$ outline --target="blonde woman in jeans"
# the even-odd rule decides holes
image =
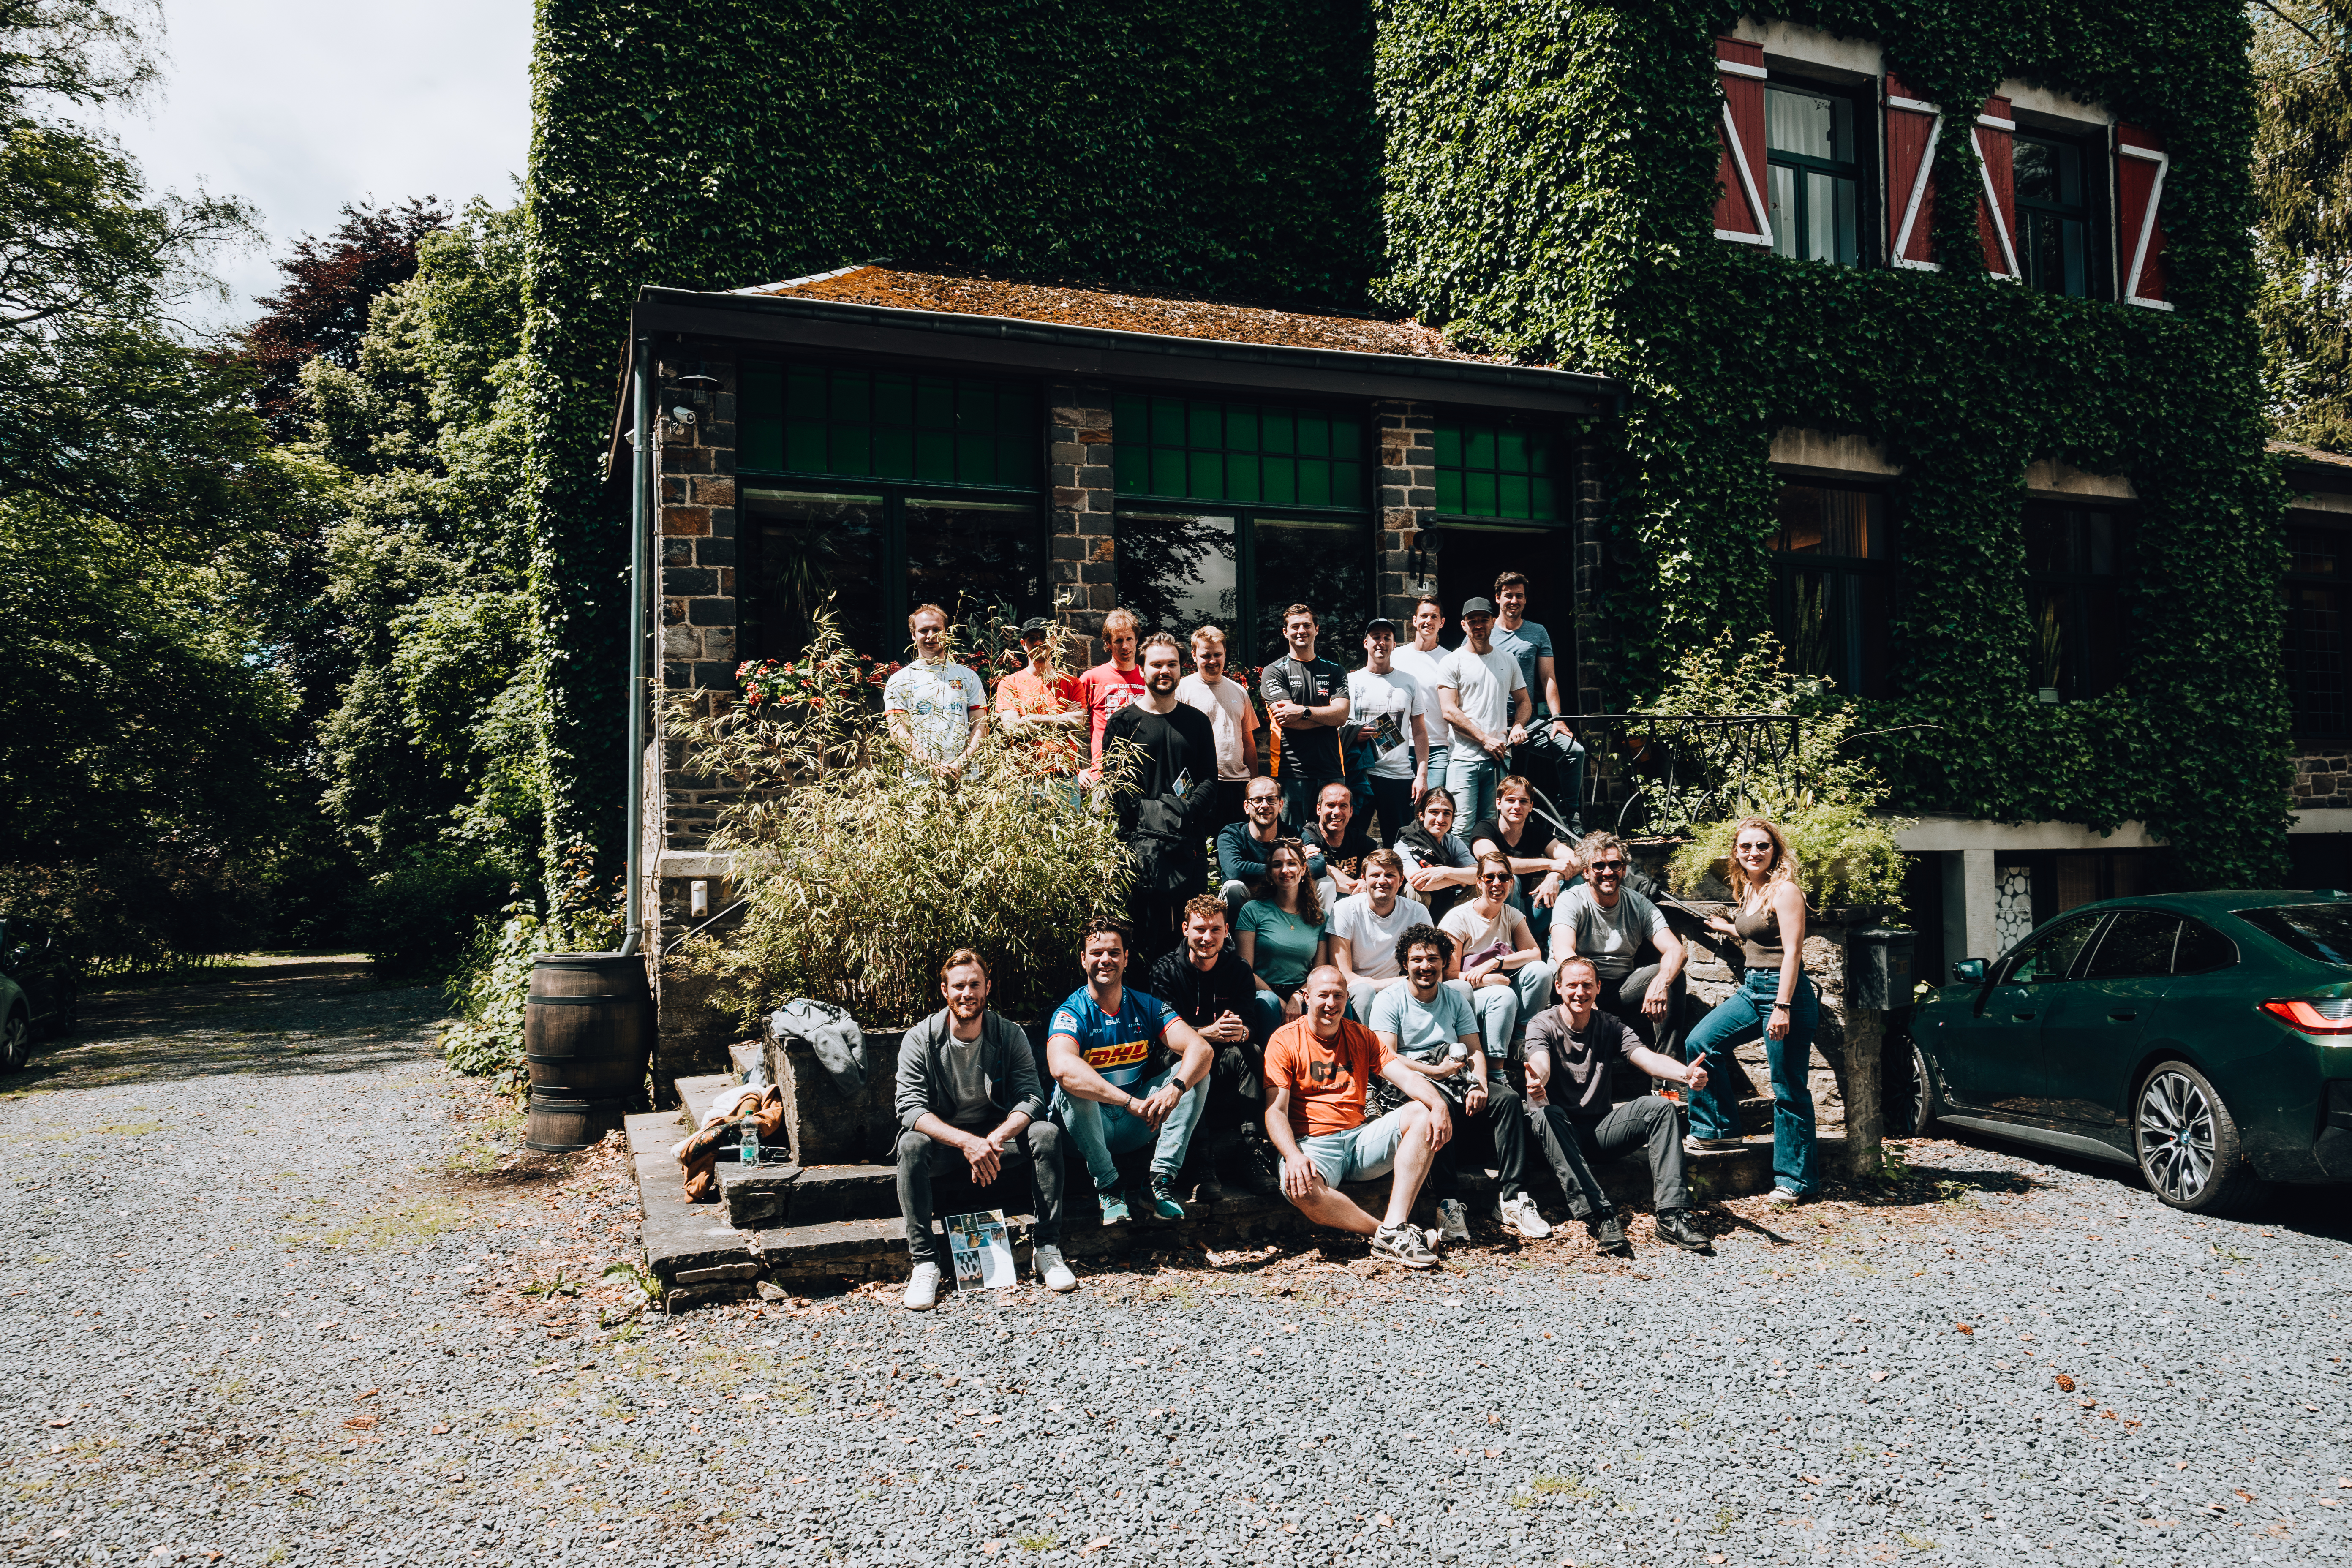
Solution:
[[[1735,825],[1729,879],[1737,912],[1733,918],[1709,917],[1708,928],[1740,942],[1746,970],[1739,988],[1704,1018],[1687,1039],[1690,1059],[1706,1066],[1709,1086],[1691,1092],[1690,1119],[1694,1140],[1700,1148],[1737,1144],[1742,1132],[1736,1093],[1745,1080],[1732,1056],[1736,1047],[1762,1036],[1766,1044],[1772,1089],[1775,1188],[1769,1201],[1778,1207],[1806,1201],[1819,1193],[1815,1110],[1807,1079],[1819,1011],[1817,989],[1801,970],[1807,911],[1793,854],[1783,831],[1767,818],[1750,816]]]

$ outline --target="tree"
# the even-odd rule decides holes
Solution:
[[[268,311],[246,330],[246,356],[262,374],[256,399],[274,437],[286,442],[301,438],[307,422],[298,396],[301,372],[313,358],[347,369],[355,367],[372,305],[379,295],[415,275],[419,240],[446,228],[450,217],[431,195],[378,208],[359,202],[343,205],[341,224],[323,239],[307,235],[275,266],[289,280],[282,290],[257,301]]]
[[[2265,390],[2274,430],[2288,439],[2333,449],[2352,449],[2352,0],[2257,0],[2252,56],[2259,113],[2253,174],[2261,208],[2255,254],[2264,278],[2254,312],[2262,334]]]

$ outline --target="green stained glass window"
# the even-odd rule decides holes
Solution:
[[[1033,486],[1038,483],[1044,434],[1034,391],[1024,384],[981,379],[852,369],[802,363],[751,362],[743,366],[739,413],[739,468],[747,472],[791,472],[950,484]]]
[[[1553,440],[1548,434],[1524,426],[1441,418],[1434,433],[1436,510],[1441,515],[1491,518],[1545,522],[1565,521]]]
[[[1359,509],[1368,504],[1364,421],[1356,414],[1226,400],[1126,395],[1116,399],[1113,428],[1115,480],[1118,494],[1218,501]]]

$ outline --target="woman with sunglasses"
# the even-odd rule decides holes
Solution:
[[[1578,847],[1584,862],[1584,879],[1562,894],[1554,912],[1548,955],[1557,975],[1567,959],[1580,957],[1592,963],[1598,984],[1597,1008],[1626,1025],[1644,1047],[1680,1062],[1687,950],[1653,900],[1625,886],[1630,868],[1627,850],[1614,835],[1600,831],[1585,837]]]
[[[1466,988],[1479,1022],[1484,1053],[1490,1067],[1499,1071],[1525,1027],[1549,1002],[1553,975],[1522,913],[1511,903],[1516,879],[1509,859],[1497,853],[1478,857],[1476,895],[1454,906],[1439,922],[1439,929],[1454,940],[1455,948],[1447,970],[1447,983]]]
[[[1297,992],[1312,970],[1330,962],[1326,914],[1308,870],[1306,848],[1297,837],[1283,837],[1267,851],[1267,874],[1236,920],[1236,941],[1240,956],[1271,994],[1281,1002],[1285,1017],[1300,1016]]]
[[[1737,1092],[1746,1080],[1731,1055],[1738,1046],[1764,1037],[1774,1100],[1773,1127],[1775,1188],[1769,1200],[1777,1207],[1808,1200],[1819,1192],[1814,1105],[1807,1080],[1818,1016],[1818,991],[1801,970],[1807,909],[1793,853],[1782,830],[1763,816],[1748,816],[1735,825],[1729,879],[1736,912],[1733,918],[1708,917],[1709,929],[1740,942],[1746,968],[1740,987],[1700,1021],[1689,1038],[1690,1058],[1706,1065],[1709,1085],[1691,1094],[1690,1119],[1694,1138],[1701,1147],[1736,1145],[1742,1135]]]

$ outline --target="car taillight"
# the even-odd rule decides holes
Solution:
[[[2315,1035],[2352,1035],[2352,997],[2330,996],[2323,997],[2273,999],[2261,1003],[2262,1009],[2300,1032]]]

